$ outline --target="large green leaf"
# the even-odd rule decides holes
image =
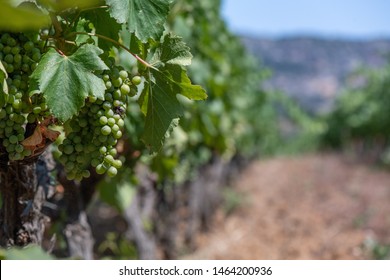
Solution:
[[[21,7],[16,7],[10,4],[11,1],[1,1],[0,14],[0,31],[3,30],[18,32],[22,31],[35,30],[45,26],[49,25],[50,21],[50,17],[39,10],[34,4],[30,3]]]
[[[190,65],[192,56],[188,47],[182,42],[181,38],[168,35],[167,34],[155,53],[151,62],[154,68],[150,70],[150,78],[145,87],[139,100],[142,111],[146,116],[145,125],[145,131],[143,137],[145,144],[153,151],[158,151],[162,145],[163,141],[168,135],[171,129],[178,124],[178,119],[182,114],[182,107],[176,96],[178,93],[190,99],[195,100],[203,100],[207,98],[206,93],[203,88],[197,85],[192,85],[190,80],[183,66]]]
[[[60,54],[53,49],[49,50],[42,58],[32,76],[32,78],[38,82],[39,88],[45,97],[48,107],[57,118],[62,121],[66,121],[76,114],[84,104],[86,96],[95,96],[103,99],[105,90],[104,82],[93,73],[93,71],[109,69],[100,58],[99,55],[102,54],[102,50],[90,44],[86,44],[79,48],[74,54],[67,56]]]
[[[143,136],[143,140],[149,149],[153,152],[159,151],[165,139],[169,134],[170,130],[178,124],[178,118],[182,115],[183,111],[181,105],[178,101],[175,94],[173,93],[171,84],[161,78],[163,76],[158,76],[155,81],[148,82],[145,86],[144,90],[144,94],[147,95],[147,111],[145,123],[145,130]]]
[[[158,64],[159,62],[164,64],[168,63],[169,64],[175,64],[183,66],[187,66],[191,64],[192,56],[190,52],[190,48],[184,43],[181,37],[175,36],[171,34],[164,35],[163,41],[160,48],[156,52],[151,62],[153,65],[154,63]]]
[[[117,21],[109,15],[106,10],[102,9],[91,9],[93,10],[88,10],[82,15],[91,22],[92,22],[95,28],[96,33],[107,37],[116,41],[120,40],[119,39],[119,33],[121,29],[121,25],[117,23]],[[107,50],[112,46],[111,42],[102,39],[97,40],[100,48]]]
[[[34,245],[30,245],[30,246],[23,248],[13,248],[6,250],[1,250],[0,255],[4,256],[5,259],[10,260],[53,260],[54,258],[49,254],[43,251],[43,250],[40,246]]]
[[[164,24],[168,15],[172,1],[173,0],[106,0],[106,2],[110,7],[110,14],[120,23],[126,23],[130,32],[134,32],[137,37],[143,42],[147,42],[148,39],[153,39],[158,40],[164,32]]]
[[[54,11],[59,12],[67,9],[76,8],[76,7],[80,9],[87,8],[96,5],[100,4],[100,0],[82,0],[84,1],[76,0],[40,0],[39,2],[42,6],[47,7]]]
[[[151,62],[154,65],[160,69],[160,73],[154,72],[158,75],[163,74],[166,80],[172,84],[172,90],[177,94],[181,94],[192,100],[203,100],[207,98],[207,94],[203,88],[197,85],[192,85],[191,81],[188,76],[186,71],[183,67],[191,64],[192,56],[190,52],[190,48],[184,43],[180,37],[174,36],[167,34],[163,39],[161,46],[157,50]]]
[[[175,92],[183,95],[192,100],[204,100],[208,97],[205,91],[201,86],[192,84],[190,79],[187,74],[186,70],[178,65],[168,65],[163,69],[162,73],[165,77],[168,80],[172,83],[172,87]]]

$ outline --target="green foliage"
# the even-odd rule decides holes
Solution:
[[[33,5],[24,5],[21,7],[16,7],[11,4],[12,1],[2,1],[1,5],[0,14],[0,25],[3,30],[12,31],[31,30],[35,30],[48,25],[50,21],[49,16],[45,14]]]
[[[328,128],[324,134],[322,139],[323,145],[337,148],[341,148],[349,144],[354,141],[362,141],[366,143],[376,143],[380,145],[389,145],[390,136],[386,129],[390,124],[390,114],[387,112],[390,105],[390,96],[389,92],[390,86],[390,63],[382,69],[376,70],[363,69],[350,78],[358,82],[362,85],[349,88],[342,93],[336,101],[334,109],[326,118]]]
[[[107,0],[107,3],[110,7],[110,14],[120,23],[125,23],[130,32],[134,33],[141,41],[145,43],[150,39],[158,40],[161,36],[164,30],[164,24],[169,12],[169,7],[172,0],[134,0],[130,1],[126,0]]]
[[[26,156],[35,155],[36,150],[44,149],[46,137],[53,142],[58,136],[58,132],[53,132],[45,128],[54,122],[64,127],[59,129],[66,134],[61,139],[67,143],[58,151],[72,178],[89,177],[88,165],[95,167],[98,173],[106,172],[112,176],[116,175],[118,167],[122,165],[118,160],[110,158],[117,155],[95,154],[93,146],[98,148],[106,142],[104,148],[111,150],[121,137],[124,121],[120,120],[125,113],[129,100],[126,96],[133,97],[132,102],[138,101],[145,115],[143,139],[151,151],[158,151],[167,135],[184,111],[176,97],[178,93],[195,100],[206,99],[205,91],[199,86],[192,85],[184,67],[190,65],[192,56],[185,44],[179,37],[169,34],[162,36],[165,29],[164,24],[168,14],[171,1],[164,0],[154,1],[106,1],[108,7],[101,1],[47,1],[34,2],[18,1],[19,6],[10,6],[13,10],[13,14],[25,14],[25,7],[41,13],[50,20],[46,25],[38,24],[42,29],[37,28],[28,34],[36,46],[18,41],[18,33],[2,33],[0,73],[0,82],[2,86],[1,109],[5,111],[3,130],[0,136],[9,138],[2,143],[7,149],[9,160],[22,160]],[[129,77],[126,71],[124,76],[116,77],[119,73],[111,73],[110,80],[105,79],[107,74],[103,75],[115,58],[118,48],[124,50],[134,57],[138,64],[132,71],[142,76]],[[95,113],[116,119],[108,124],[95,125],[93,117]],[[81,141],[75,142],[68,138],[80,131],[85,134],[91,126],[96,129]],[[40,125],[40,129],[24,139],[26,123],[34,123]],[[143,94],[137,94],[137,86],[142,79]],[[129,36],[133,41],[127,46],[121,43]],[[82,147],[87,152],[83,160],[80,154]],[[18,31],[26,32],[26,26],[20,25]],[[15,109],[18,116],[7,118]],[[0,25],[0,31],[8,29],[7,25]],[[13,94],[8,94],[9,86],[13,89]],[[135,49],[139,53],[133,53],[130,49]],[[21,81],[20,76],[29,78]],[[14,127],[14,122],[18,122],[18,127]],[[105,156],[104,164],[100,157]],[[89,119],[85,119],[88,112]],[[103,111],[99,111],[99,105]]]
[[[78,113],[85,103],[85,99],[89,96],[104,99],[105,86],[103,80],[92,73],[96,71],[109,69],[99,57],[104,52],[92,44],[86,44],[78,48],[76,52],[69,56],[59,53],[53,49],[49,50],[42,58],[32,76],[37,82],[51,112],[63,123]]]
[[[207,98],[205,91],[199,86],[193,86],[185,71],[182,67],[190,64],[192,56],[187,47],[180,38],[167,35],[151,60],[153,67],[150,71],[150,75],[154,78],[146,82],[140,99],[142,108],[147,108],[143,111],[146,116],[144,140],[146,145],[153,151],[159,150],[166,135],[171,129],[177,125],[177,118],[181,117],[183,112],[180,104],[176,97],[177,94],[185,95],[188,99],[199,100]]]
[[[0,259],[11,260],[53,260],[54,258],[49,254],[45,252],[44,251],[40,246],[34,245],[30,245],[30,246],[23,248],[18,248],[4,249],[0,249]]]

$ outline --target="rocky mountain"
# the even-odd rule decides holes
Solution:
[[[382,40],[360,41],[355,40],[328,39],[309,37],[294,37],[275,39],[259,38],[242,36],[242,40],[245,45],[261,62],[266,67],[272,71],[272,76],[265,84],[266,88],[281,90],[294,98],[306,109],[312,112],[323,112],[329,110],[335,97],[347,84],[348,78],[352,72],[356,70],[360,67],[378,68],[384,65],[390,53],[390,40]]]

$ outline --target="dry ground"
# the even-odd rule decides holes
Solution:
[[[184,258],[197,259],[368,259],[373,257],[372,253],[376,244],[390,244],[390,171],[362,164],[343,156],[326,154],[328,155],[310,155],[288,158],[278,158],[252,163],[242,174],[235,184],[237,191],[244,194],[244,198],[239,208],[227,217],[220,213],[216,219],[216,224],[211,231],[201,236],[198,241],[198,250],[193,254]]]

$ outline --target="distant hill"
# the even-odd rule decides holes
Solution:
[[[251,52],[268,68],[273,72],[272,78],[264,85],[269,88],[282,90],[292,97],[296,98],[301,105],[308,110],[314,112],[322,112],[330,109],[335,96],[343,87],[350,73],[360,67],[365,66],[376,68],[383,66],[390,52],[390,40],[355,41],[349,40],[335,40],[305,37],[293,37],[278,39],[270,39],[242,36],[242,41]]]

